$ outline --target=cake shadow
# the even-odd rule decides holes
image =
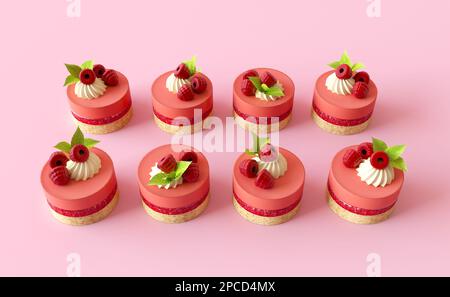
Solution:
[[[132,105],[133,111],[133,116],[127,126],[130,127],[139,126],[143,124],[150,124],[153,120],[153,113],[152,104],[150,98],[133,97],[133,101]]]

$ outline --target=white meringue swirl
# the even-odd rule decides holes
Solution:
[[[181,176],[180,178],[172,180],[171,182],[165,185],[158,185],[158,188],[162,188],[166,189],[175,188],[183,183],[183,179]],[[155,163],[155,165],[151,168],[151,172],[149,173],[150,177],[150,179],[157,175],[158,174],[163,172],[158,168],[157,163]]]
[[[273,177],[273,178],[277,179],[284,175],[286,173],[287,169],[287,161],[285,157],[280,153],[278,153],[278,155],[276,159],[272,161],[268,161],[268,162],[262,160],[258,157],[254,157],[253,159],[258,163],[258,172],[263,171],[261,170],[265,169],[270,172]]]
[[[340,79],[336,76],[335,72],[333,72],[327,77],[325,85],[326,85],[327,89],[333,93],[340,95],[348,95],[352,93],[352,90],[355,83],[355,81],[353,78],[345,79]]]
[[[366,183],[366,184],[371,185],[375,187],[384,187],[392,183],[394,179],[395,175],[394,170],[389,164],[386,168],[382,169],[377,169],[373,167],[371,163],[370,158],[365,160],[361,163],[357,169],[357,175],[362,179],[360,180]]]
[[[70,178],[73,180],[78,181],[82,180],[83,181],[87,180],[93,177],[100,171],[101,165],[101,161],[99,157],[94,153],[90,151],[88,159],[84,162],[75,162],[71,160],[67,161],[66,167],[70,174]]]
[[[269,95],[265,93],[258,90],[256,90],[255,97],[261,100],[266,101],[275,101],[282,97],[281,96],[277,96]],[[279,82],[278,82],[274,85],[280,88],[284,91],[284,89],[281,83]]]
[[[166,87],[169,91],[173,93],[177,93],[180,88],[184,85],[186,84],[190,84],[190,81],[187,79],[181,79],[176,77],[174,73],[171,74],[171,75],[167,77],[166,82]]]
[[[76,83],[74,91],[77,97],[85,99],[93,99],[97,98],[101,96],[105,93],[107,87],[104,82],[101,78],[96,78],[94,82],[95,83],[93,83],[89,85],[83,84],[80,80]]]

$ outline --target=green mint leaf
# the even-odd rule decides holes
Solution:
[[[161,172],[152,177],[148,183],[148,185],[159,186],[163,186],[169,184],[171,180],[168,177],[166,173]]]
[[[396,168],[405,172],[407,171],[407,166],[403,158],[399,157],[399,158],[390,161],[390,165],[394,168]]]
[[[405,151],[406,147],[405,145],[395,145],[397,146],[393,146],[386,149],[385,151],[391,160],[395,160],[399,158],[403,153]]]
[[[250,149],[246,149],[245,151],[245,155],[246,154],[250,156],[254,156],[257,155],[257,152],[249,150]]]
[[[184,173],[188,168],[192,162],[188,161],[181,161],[177,162],[177,167],[175,171],[175,179],[181,178]]]
[[[263,83],[262,85],[261,83],[261,86],[264,92],[266,92],[270,89],[267,85]]]
[[[350,58],[347,53],[347,51],[345,51],[342,55],[340,61],[341,64],[346,64],[351,67],[352,65]]]
[[[386,143],[381,140],[377,139],[373,137],[372,140],[373,148],[374,152],[377,151],[385,151],[388,147]]]
[[[71,146],[78,145],[76,144],[80,144],[84,145],[84,136],[82,132],[78,126],[77,129],[74,134],[71,140]]]
[[[365,66],[365,65],[361,63],[356,63],[351,67],[353,72],[354,71],[360,70],[366,67]]]
[[[85,61],[81,66],[82,69],[91,69],[92,71],[93,67],[93,61],[91,60],[87,60],[89,61]]]
[[[91,148],[95,146],[95,145],[99,143],[99,141],[97,140],[92,139],[88,138],[85,138],[84,140],[84,144],[87,148]]]
[[[341,65],[340,61],[335,61],[330,63],[327,65],[334,69],[336,69]]]
[[[261,81],[259,77],[248,77],[248,78],[252,83],[258,91],[263,92],[264,92]]]
[[[268,95],[277,97],[281,97],[284,96],[284,92],[283,89],[278,86],[272,86],[272,87],[268,89],[265,93]]]
[[[187,67],[189,70],[191,76],[195,74],[197,72],[196,63],[196,56],[194,56],[190,59],[192,60],[185,61],[184,63]]]
[[[60,142],[53,147],[61,151],[66,153],[70,153],[71,147],[72,146],[68,143],[64,141],[62,142]]]
[[[74,76],[70,74],[71,75],[67,76],[65,81],[64,86],[70,85],[78,82],[79,80],[79,78]]]
[[[81,71],[82,70],[80,66],[72,64],[65,64],[66,67],[70,74],[75,77],[79,77],[79,75]]]

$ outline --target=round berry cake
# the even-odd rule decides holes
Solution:
[[[157,148],[148,153],[141,161],[138,170],[138,182],[143,206],[147,213],[155,219],[162,222],[169,223],[182,223],[193,219],[200,215],[206,208],[208,204],[210,188],[209,167],[208,162],[204,155],[191,147],[182,145],[165,145]]]
[[[280,130],[286,127],[291,117],[293,106],[295,86],[291,79],[285,74],[277,70],[265,68],[260,68],[247,71],[241,74],[235,79],[233,87],[233,98],[234,116],[238,125],[255,133],[267,133]]]
[[[71,142],[60,142],[55,146],[59,151],[53,153],[43,168],[41,174],[41,182],[48,204],[53,215],[60,222],[71,225],[85,225],[97,222],[109,215],[119,200],[119,195],[113,163],[109,156],[103,151],[94,147],[98,141],[84,137],[79,127],[72,138]]]
[[[303,192],[305,177],[305,170],[303,165],[299,158],[289,151],[282,148],[277,148],[266,141],[256,141],[252,150],[245,153],[241,154],[234,164],[233,175],[233,203],[238,213],[247,220],[254,223],[264,225],[272,225],[284,223],[289,220],[298,212]]]
[[[213,108],[213,89],[212,84],[207,76],[199,72],[196,66],[196,60],[194,56],[191,60],[181,63],[175,70],[164,73],[155,80],[152,86],[152,99],[154,119],[158,127],[162,130],[169,133],[188,134],[194,133],[203,130],[203,121],[211,115]]]
[[[104,134],[113,132],[122,128],[129,122],[132,116],[132,104],[129,85],[127,78],[121,73],[112,69],[107,69],[102,65],[98,64],[94,65],[92,61],[86,61],[80,66],[72,64],[65,64],[69,74],[65,82],[65,86],[67,86],[67,94],[73,118],[76,124],[83,132],[94,134]]]
[[[393,211],[404,181],[404,171],[406,171],[406,166],[405,162],[401,156],[405,149],[405,145],[400,145],[389,147],[381,140],[374,138],[372,142],[366,142],[359,145],[351,146],[344,149],[337,153],[332,162],[331,169],[329,174],[327,190],[328,196],[328,205],[333,211],[341,217],[351,222],[361,224],[371,224],[380,222],[387,219]]]
[[[371,119],[373,113],[378,92],[375,84],[370,78],[368,73],[364,71],[357,71],[365,67],[360,63],[352,63],[347,53],[344,53],[339,61],[328,64],[335,70],[326,72],[319,77],[316,83],[314,93],[312,107],[312,117],[314,121],[319,127],[328,132],[333,134],[344,135],[355,134],[361,132],[367,128]]]

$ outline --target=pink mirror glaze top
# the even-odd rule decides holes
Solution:
[[[404,175],[403,171],[394,168],[395,177],[392,183],[384,187],[375,187],[367,184],[361,180],[357,173],[356,169],[345,167],[342,160],[345,153],[349,148],[357,149],[357,146],[350,146],[337,153],[332,162],[328,180],[330,187],[340,201],[341,200],[353,206],[365,209],[374,210],[382,209],[391,206],[396,202],[404,181]]]
[[[103,151],[97,148],[92,148],[91,151],[95,153],[101,160],[101,169],[94,177],[85,181],[76,181],[72,180],[66,185],[60,186],[53,183],[49,177],[51,169],[47,161],[41,172],[41,182],[45,192],[46,197],[50,204],[59,208],[66,210],[81,210],[89,208],[96,205],[104,200],[116,189],[117,183],[114,169],[112,161],[108,155]]]
[[[275,180],[274,188],[268,189],[263,189],[255,186],[255,178],[249,178],[241,174],[239,170],[239,164],[244,160],[252,157],[244,153],[240,155],[234,163],[233,174],[233,191],[236,196],[247,204],[253,207],[266,210],[277,210],[285,208],[299,201],[302,196],[305,178],[305,170],[303,165],[299,158],[286,149],[280,148],[280,151],[286,159],[288,165],[286,174]]]
[[[330,71],[321,75],[316,82],[313,103],[323,112],[337,118],[350,120],[365,117],[373,112],[378,92],[375,84],[370,79],[369,86],[369,91],[367,97],[363,99],[359,99],[352,95],[341,95],[335,94],[328,90],[325,84],[327,77],[335,71]]]
[[[259,99],[254,96],[248,96],[243,94],[241,90],[241,84],[244,73],[242,73],[235,79],[233,87],[233,100],[234,108],[238,109],[238,111],[244,114],[259,117],[279,116],[288,112],[292,109],[295,89],[293,81],[285,74],[277,70],[266,68],[254,68],[259,73],[266,71],[270,72],[282,85],[284,89],[285,96],[282,97],[274,101],[264,101]]]
[[[152,95],[152,102],[154,110],[158,113],[166,117],[173,119],[177,117],[186,117],[190,119],[194,118],[194,109],[202,109],[203,113],[211,111],[213,106],[213,88],[210,79],[205,75],[201,73],[197,73],[194,75],[204,77],[207,82],[207,88],[202,94],[194,94],[194,99],[190,101],[185,101],[178,99],[177,94],[169,91],[166,87],[166,80],[174,71],[169,71],[158,77],[154,82],[151,89]]]
[[[122,112],[131,105],[131,99],[129,85],[127,78],[121,73],[116,71],[118,75],[119,81],[118,86],[108,86],[104,94],[98,98],[92,99],[85,99],[77,97],[74,92],[75,84],[69,85],[67,88],[67,93],[69,100],[69,104],[71,109],[76,115],[90,119],[99,119],[113,116]]]
[[[207,160],[203,154],[195,150],[198,156],[199,174],[200,172],[199,179],[193,183],[184,183],[174,188],[166,189],[148,185],[151,169],[161,158],[170,153],[178,160],[178,152],[182,150],[192,150],[191,147],[183,145],[173,145],[176,151],[172,150],[172,144],[161,146],[153,150],[144,156],[139,165],[138,170],[138,181],[141,194],[144,199],[157,206],[165,208],[181,208],[189,206],[197,202],[201,199],[205,198],[209,191],[210,182],[209,177],[209,166]]]

